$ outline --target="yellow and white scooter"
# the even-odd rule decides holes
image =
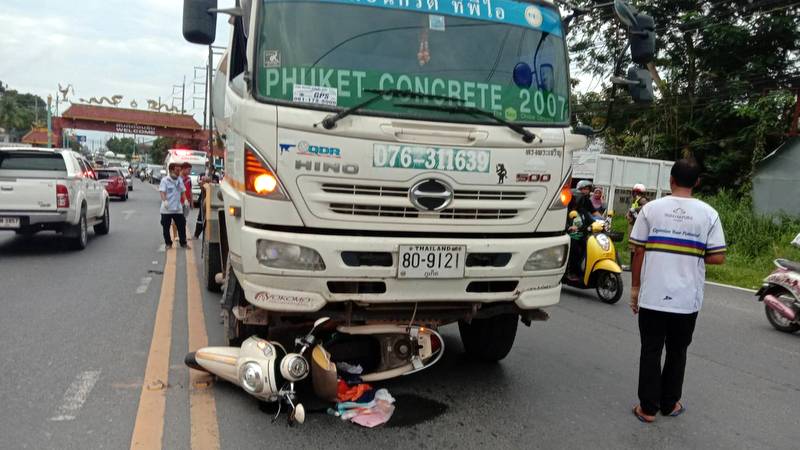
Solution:
[[[582,276],[576,279],[570,279],[566,274],[578,272],[575,267],[568,267],[562,282],[569,286],[581,289],[595,289],[602,302],[609,304],[614,304],[621,298],[623,290],[623,284],[621,276],[622,269],[617,262],[615,247],[609,235],[613,214],[609,213],[608,217],[604,220],[597,220],[589,226],[589,235],[586,239],[586,249],[581,268]]]

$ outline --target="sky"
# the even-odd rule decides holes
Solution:
[[[129,107],[130,101],[135,100],[140,109],[146,107],[148,99],[158,100],[160,95],[163,103],[172,105],[174,92],[176,106],[180,107],[180,89],[173,90],[173,86],[182,84],[186,76],[185,108],[202,123],[203,100],[193,102],[195,66],[204,66],[207,59],[207,47],[188,43],[181,35],[182,0],[3,0],[0,15],[0,80],[14,90],[36,94],[45,99],[49,93],[56,97],[59,82],[63,86],[72,84],[76,98],[124,95],[121,106]],[[218,22],[216,46],[227,44],[227,24],[222,16]],[[219,0],[219,7],[232,7],[235,0]],[[90,139],[104,139],[105,133],[81,133],[90,135]],[[202,96],[203,86],[197,85],[197,95]],[[202,83],[203,72],[198,75]]]
[[[20,92],[30,92],[46,99],[48,94],[57,96],[59,82],[62,86],[73,85],[73,99],[119,95],[125,96],[119,106],[128,107],[134,99],[140,109],[146,107],[148,99],[180,107],[180,88],[173,88],[186,80],[185,109],[202,124],[203,102],[191,98],[202,95],[203,84],[194,85],[195,78],[202,83],[203,72],[195,70],[195,66],[204,66],[207,59],[207,47],[185,42],[181,32],[183,0],[3,0],[0,16],[0,81]],[[215,45],[226,45],[228,38],[227,16],[219,15]],[[87,136],[91,146],[98,146],[111,135],[106,133],[80,131]],[[235,0],[219,0],[219,8],[233,7]],[[589,81],[581,77],[582,85]]]

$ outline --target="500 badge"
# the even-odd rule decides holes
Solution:
[[[419,169],[464,172],[476,172],[489,173],[491,165],[490,151],[484,150],[460,149],[394,145],[375,144],[373,148],[373,167],[386,168]]]

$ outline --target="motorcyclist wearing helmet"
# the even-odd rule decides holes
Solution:
[[[585,253],[585,247],[588,227],[595,221],[595,217],[600,215],[599,211],[595,210],[590,198],[592,187],[592,182],[588,180],[580,180],[576,186],[578,193],[573,199],[573,203],[570,207],[571,211],[569,215],[571,222],[570,233],[573,238],[571,244],[569,265],[568,266],[568,277],[573,278],[580,278],[581,268],[581,262]]]
[[[594,206],[591,201],[592,182],[588,180],[580,180],[577,185],[578,195],[575,196],[575,201],[574,208],[581,217],[584,227],[588,227],[598,218],[603,215]]]
[[[645,185],[638,183],[632,187],[632,203],[626,215],[626,218],[628,222],[628,235],[630,235],[639,213],[641,209],[648,200],[644,195],[646,190]],[[631,251],[631,261],[633,261],[634,251]]]

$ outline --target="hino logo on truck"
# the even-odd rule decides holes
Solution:
[[[359,173],[359,166],[356,164],[344,164],[336,162],[305,160],[295,160],[295,169],[315,172],[340,174],[341,173],[351,175],[355,175]]]

